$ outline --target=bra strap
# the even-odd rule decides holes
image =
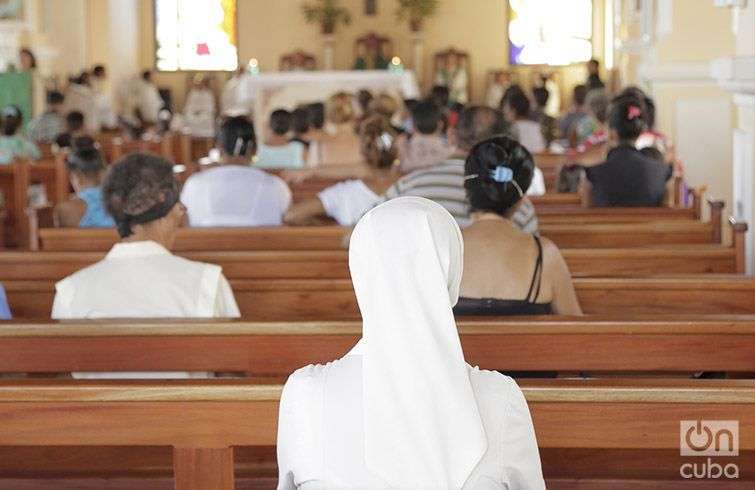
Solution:
[[[538,254],[530,287],[526,299],[527,302],[532,304],[536,303],[540,292],[542,279],[543,259],[543,253],[541,241],[537,235],[532,235],[538,248]]]

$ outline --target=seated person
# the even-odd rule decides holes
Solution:
[[[446,140],[441,134],[441,120],[442,116],[440,108],[433,101],[427,100],[413,105],[411,113],[413,133],[402,135],[399,140],[399,154],[401,171],[405,173],[418,169],[438,164],[449,158],[453,152]]]
[[[0,320],[8,320],[12,319],[12,317],[6,294],[2,284],[0,284]]]
[[[530,119],[530,101],[522,89],[508,91],[506,96],[503,100],[503,112],[519,142],[531,153],[543,153],[546,149],[546,142],[543,136],[540,125],[536,122]]]
[[[268,136],[264,144],[259,145],[255,162],[255,166],[263,168],[303,168],[307,160],[306,146],[299,142],[290,140],[288,135],[291,129],[291,112],[279,109],[272,112],[269,121]]]
[[[531,114],[532,119],[540,125],[540,130],[547,145],[556,140],[558,131],[556,119],[546,113],[546,107],[550,98],[550,92],[543,86],[534,88],[532,92],[536,107]]]
[[[380,116],[374,115],[362,123],[360,135],[360,149],[365,160],[372,170],[370,188],[361,180],[354,179],[340,182],[321,191],[316,199],[310,199],[292,206],[285,215],[285,223],[294,225],[315,222],[317,217],[328,215],[342,225],[353,225],[365,212],[384,200],[379,195],[394,183],[398,176],[395,165],[398,158],[398,148],[397,135],[387,120]]]
[[[68,156],[67,161],[71,184],[77,196],[55,206],[54,211],[54,219],[56,227],[103,228],[113,228],[116,224],[105,209],[102,194],[101,183],[105,168],[104,160],[100,152],[92,147],[86,147],[75,151]]]
[[[302,107],[300,107],[291,112],[291,123],[292,135],[289,139],[290,142],[298,142],[304,145],[309,150],[311,142],[308,138],[308,134],[310,130],[310,115],[308,110]]]
[[[106,175],[103,185],[103,196],[108,213],[114,218],[121,239],[100,262],[81,270],[57,283],[52,315],[53,319],[119,318],[234,318],[240,316],[232,291],[219,266],[192,261],[173,255],[170,251],[174,244],[176,233],[185,217],[185,208],[179,201],[178,184],[174,177],[172,164],[158,156],[144,153],[132,153],[115,163]],[[75,373],[75,377],[206,377],[207,373],[160,372],[156,373]]]
[[[292,201],[291,192],[288,187],[280,178],[248,165],[256,145],[254,127],[250,121],[243,117],[233,117],[225,120],[221,126],[217,140],[220,153],[219,165],[193,174],[185,183],[181,195],[181,202],[186,206],[190,225],[194,227],[225,227],[274,226],[282,224],[282,217]]]
[[[4,107],[0,113],[0,128],[2,132],[0,135],[0,165],[12,163],[15,158],[22,158],[39,159],[41,155],[39,148],[24,135],[22,131],[23,121],[23,116],[21,111],[17,106],[9,105]]]
[[[573,90],[572,109],[562,117],[559,123],[559,128],[562,138],[568,141],[570,147],[576,146],[576,128],[580,121],[588,116],[586,107],[587,87],[584,85],[576,85]]]
[[[643,206],[650,207],[663,205],[667,183],[673,173],[673,167],[649,158],[636,149],[636,141],[646,128],[643,100],[631,95],[624,95],[615,98],[611,103],[608,114],[609,134],[611,148],[605,161],[598,165],[586,168],[585,175],[580,188],[583,204],[599,207],[622,206]]]
[[[499,373],[472,368],[464,359],[452,307],[457,302],[462,270],[463,241],[458,227],[451,215],[439,205],[423,198],[405,197],[379,205],[360,220],[352,236],[349,253],[350,273],[362,315],[363,337],[345,357],[326,364],[307,366],[293,373],[285,384],[280,403],[277,445],[280,490],[293,490],[310,484],[313,488],[386,489],[514,489],[541,490],[545,488],[534,428],[525,399],[515,381]]]
[[[392,124],[394,119],[400,108],[400,104],[397,99],[386,93],[381,93],[371,100],[369,107],[368,116],[377,115],[383,117]],[[403,133],[404,129],[394,125],[393,128],[395,132],[399,134]]]
[[[86,135],[85,122],[85,118],[83,113],[78,111],[70,111],[65,118],[66,126],[65,132],[59,134],[55,141],[56,146],[60,149],[71,147],[74,139]]]
[[[218,266],[190,261],[171,254],[177,231],[185,217],[185,208],[179,201],[178,184],[175,180],[172,165],[161,157],[144,153],[131,153],[111,167],[105,178],[102,188],[107,211],[114,219],[121,241],[114,246],[103,260],[72,275],[57,283],[52,315],[53,319],[96,318],[185,318],[238,317],[239,313],[230,286]]]
[[[464,229],[464,272],[461,284],[461,297],[454,311],[459,315],[543,315],[547,314],[582,315],[568,268],[558,249],[550,240],[522,232],[510,219],[512,211],[525,194],[534,174],[534,162],[532,156],[522,145],[507,137],[496,137],[480,143],[473,148],[465,163],[465,186],[472,209],[473,223]]]
[[[58,135],[65,131],[65,120],[62,115],[65,96],[59,91],[50,91],[47,95],[47,107],[45,112],[33,119],[29,124],[28,129],[28,133],[31,140],[37,143],[53,143]]]
[[[501,112],[484,106],[473,106],[464,110],[460,116],[458,126],[450,132],[451,138],[457,149],[449,159],[436,165],[417,170],[405,175],[386,189],[369,189],[364,183],[347,185],[337,184],[326,189],[317,196],[321,203],[306,201],[293,205],[287,214],[286,220],[287,224],[306,224],[316,216],[323,214],[335,219],[342,226],[353,226],[365,212],[383,201],[404,196],[426,197],[440,204],[450,212],[462,227],[467,226],[471,221],[469,213],[470,210],[464,187],[464,166],[467,153],[477,142],[507,132],[508,128]],[[526,197],[519,204],[512,219],[524,230],[533,234],[539,228],[534,206]]]
[[[343,165],[351,166],[363,163],[360,152],[360,144],[358,135],[354,132],[354,126],[356,119],[354,104],[350,94],[340,91],[329,98],[326,105],[325,112],[327,127],[325,134],[321,141],[321,164],[326,166]]]
[[[605,90],[592,90],[587,95],[586,102],[589,118],[584,118],[577,124],[576,131],[576,135],[578,144],[576,148],[576,153],[583,153],[597,146],[602,145],[608,141],[608,131],[606,125],[609,100]]]

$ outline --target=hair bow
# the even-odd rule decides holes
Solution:
[[[633,105],[628,107],[627,115],[627,119],[632,120],[642,115],[641,110],[639,107]]]

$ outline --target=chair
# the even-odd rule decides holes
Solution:
[[[387,68],[393,55],[393,41],[389,38],[373,32],[370,32],[356,39],[355,44],[355,59],[353,67],[356,70],[361,70],[376,69],[381,70]]]
[[[317,67],[317,61],[315,56],[300,49],[293,52],[282,55],[279,62],[279,71],[285,72],[294,71],[315,71]]]

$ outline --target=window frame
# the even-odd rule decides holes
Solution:
[[[236,68],[232,70],[191,69],[161,70],[157,64],[157,51],[158,47],[157,32],[157,0],[152,0],[152,39],[153,43],[152,52],[152,69],[158,73],[175,73],[190,74],[205,73],[228,74],[233,73],[238,70],[241,65],[239,33],[239,0],[234,0],[236,7],[236,13],[234,21],[234,25],[236,33]]]

